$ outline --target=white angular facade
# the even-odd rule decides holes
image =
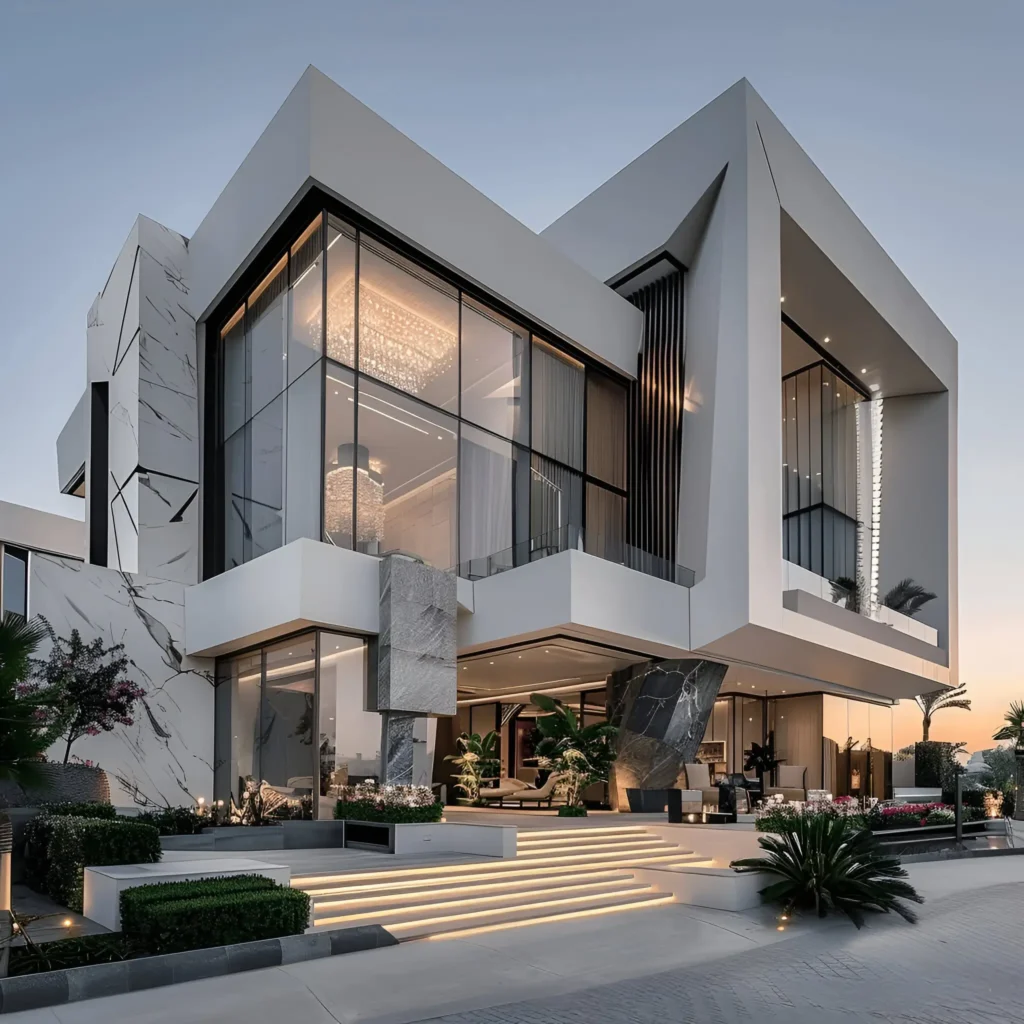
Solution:
[[[309,68],[190,239],[140,216],[89,316],[86,390],[57,446],[62,490],[85,495],[89,565],[39,557],[31,567],[30,608],[59,627],[124,640],[148,698],[133,729],[81,745],[117,782],[115,802],[177,803],[236,795],[240,778],[258,774],[326,815],[333,786],[360,779],[447,782],[442,758],[461,729],[498,731],[503,773],[530,779],[531,691],[568,698],[586,718],[619,715],[632,743],[618,784],[593,799],[625,808],[625,789],[664,788],[696,757],[736,772],[750,743],[774,739],[811,788],[884,793],[891,765],[891,703],[957,683],[956,342],[745,80],[737,83],[537,236],[316,70]],[[914,618],[882,605],[884,595],[908,576],[935,595]],[[671,722],[641,713],[648,698],[674,709]]]

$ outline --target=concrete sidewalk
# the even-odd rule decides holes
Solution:
[[[484,934],[467,938],[421,940],[390,948],[10,1016],[18,1024],[165,1024],[206,1021],[233,1024],[364,1022],[399,1024],[453,1015],[452,1022],[585,1021],[733,1020],[725,992],[762,1013],[769,1002],[781,1009],[792,997],[787,988],[810,978],[809,999],[823,998],[811,976],[840,974],[849,984],[842,997],[848,1021],[872,998],[873,972],[908,988],[920,1010],[927,1007],[934,985],[946,985],[946,1004],[956,1006],[960,988],[973,993],[979,978],[990,979],[974,961],[991,955],[1005,930],[1008,956],[1018,957],[1018,909],[1024,896],[1024,857],[913,864],[910,877],[929,901],[916,928],[897,918],[878,918],[860,934],[845,919],[803,919],[785,933],[776,932],[774,912],[766,908],[745,915],[678,905]],[[927,1016],[909,1018],[870,1017],[875,1020],[994,1021],[996,1016]],[[1016,970],[1001,966],[1008,995],[1016,996]],[[708,1008],[698,1019],[679,1016],[690,1005]],[[965,961],[957,940],[962,935],[972,947]],[[958,964],[970,962],[971,977],[963,978]],[[853,970],[834,966],[846,962],[866,965]],[[670,1017],[663,1015],[666,1004],[678,1008]],[[827,1019],[805,1015],[792,1021]],[[788,978],[781,987],[770,979]],[[1024,1020],[1004,1014],[1002,1020]]]

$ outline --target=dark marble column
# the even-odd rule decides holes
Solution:
[[[411,785],[413,781],[414,751],[414,727],[417,716],[413,713],[386,711],[382,713],[382,783],[388,785]]]
[[[726,665],[703,659],[684,659],[636,665],[612,674],[608,681],[609,720],[620,728],[616,741],[617,757],[610,779],[610,790],[613,807],[627,809],[626,789],[656,790],[685,785],[684,765],[694,761],[716,698],[727,669]]]

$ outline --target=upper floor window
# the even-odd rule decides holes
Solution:
[[[0,580],[0,618],[3,614],[12,613],[27,617],[27,586],[28,552],[11,546],[0,546],[2,553],[2,580]]]

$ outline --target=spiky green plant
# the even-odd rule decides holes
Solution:
[[[456,785],[473,804],[479,800],[481,783],[497,776],[500,770],[500,761],[498,757],[498,734],[493,730],[483,735],[476,733],[471,734],[463,733],[456,740],[460,753],[446,756],[444,760],[453,762],[459,770]]]
[[[882,601],[883,605],[902,614],[912,617],[916,615],[924,605],[935,599],[937,595],[914,581],[912,578],[904,578],[888,591]]]
[[[1024,701],[1012,701],[1004,717],[1005,725],[994,734],[993,739],[1013,741],[1016,763],[1015,782],[1014,786],[1015,796],[1014,820],[1024,820],[1024,770]]]
[[[884,855],[872,834],[841,817],[815,815],[796,818],[782,835],[767,834],[759,837],[759,844],[768,856],[735,861],[732,866],[740,873],[763,872],[778,878],[760,891],[764,902],[780,904],[786,916],[794,909],[813,909],[820,918],[832,911],[844,913],[858,929],[864,924],[865,912],[894,912],[913,924],[917,915],[901,901],[923,903],[923,899],[905,879],[907,875],[897,858]]]

